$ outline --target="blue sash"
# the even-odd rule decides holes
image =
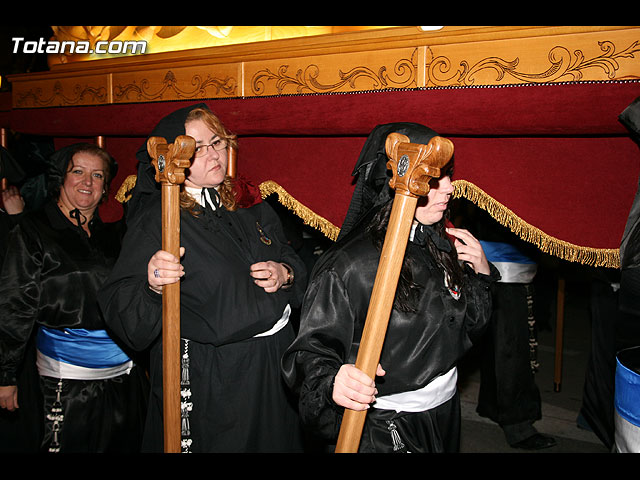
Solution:
[[[624,419],[637,427],[640,427],[640,403],[638,400],[640,393],[640,376],[637,372],[623,364],[618,356],[616,360],[615,385],[615,399],[614,404],[616,412]],[[638,349],[633,347],[627,351],[632,352],[633,348]]]
[[[58,361],[88,368],[108,368],[124,364],[131,359],[114,343],[105,330],[67,329],[57,330],[40,326],[37,337],[37,348],[43,354]]]
[[[514,246],[510,244],[499,242],[493,242],[481,240],[480,242],[487,258],[491,262],[504,262],[524,264],[533,264],[535,262],[524,254]]]
[[[531,283],[537,271],[537,266],[535,262],[524,254],[514,246],[507,243],[485,241],[480,241],[487,258],[499,271],[502,277],[500,281],[504,283]]]

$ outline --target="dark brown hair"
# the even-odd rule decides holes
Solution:
[[[98,157],[103,161],[104,171],[104,192],[100,201],[101,204],[107,199],[110,185],[117,172],[117,164],[111,155],[106,151],[97,145],[89,143],[79,143],[68,146],[64,154],[58,157],[60,162],[59,167],[60,170],[59,175],[51,171],[49,175],[50,193],[54,199],[58,197],[60,190],[67,174],[74,167],[73,159],[76,154],[80,153],[84,153]]]
[[[422,287],[414,282],[412,273],[413,261],[410,256],[405,255],[397,288],[394,306],[401,311],[415,311],[418,295]],[[438,249],[429,237],[426,246],[436,265],[444,271],[445,275],[448,275],[450,284],[461,289],[464,282],[464,273],[458,261],[456,249],[452,246],[451,250],[447,252]],[[394,200],[390,200],[380,208],[367,227],[367,231],[377,248],[381,251],[384,241]],[[449,208],[442,219],[433,226],[437,234],[446,239],[445,222],[449,215]]]

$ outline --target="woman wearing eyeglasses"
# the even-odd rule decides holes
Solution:
[[[109,325],[122,340],[136,350],[150,349],[152,391],[144,444],[144,451],[163,451],[161,362],[162,290],[165,285],[181,281],[182,415],[182,445],[185,452],[287,452],[302,451],[298,418],[282,382],[279,365],[281,355],[295,337],[288,315],[300,303],[306,284],[305,265],[287,243],[280,221],[271,207],[264,201],[245,209],[238,206],[232,181],[227,177],[228,147],[236,140],[206,106],[199,105],[179,110],[162,120],[151,135],[163,137],[171,144],[178,135],[187,134],[196,140],[196,148],[181,194],[181,259],[161,250],[161,200],[145,145],[139,152],[138,180],[127,209],[128,228],[120,257],[99,298]]]

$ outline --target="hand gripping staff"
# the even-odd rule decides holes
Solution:
[[[162,226],[162,249],[180,258],[180,210],[179,203],[180,185],[185,179],[184,169],[189,167],[195,148],[195,140],[191,137],[183,135],[176,137],[174,144],[168,145],[163,137],[150,137],[147,143],[147,149],[156,170],[155,180],[161,184]],[[181,433],[180,422],[181,418],[180,391],[180,282],[163,286],[163,322],[162,326],[163,346],[163,403],[164,425],[164,449],[166,453],[179,453],[181,448]]]
[[[385,148],[388,157],[387,168],[392,170],[393,176],[389,184],[395,193],[389,222],[374,283],[368,311],[356,361],[356,366],[373,379],[379,362],[407,244],[419,196],[426,196],[430,190],[429,181],[441,176],[440,169],[448,163],[453,154],[453,145],[450,140],[437,136],[431,139],[427,145],[412,144],[407,136],[392,132],[386,139]],[[336,447],[336,453],[357,453],[367,412],[345,409]]]

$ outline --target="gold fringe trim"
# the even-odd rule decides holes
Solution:
[[[290,210],[296,215],[303,220],[304,223],[318,230],[330,239],[334,241],[337,239],[340,229],[334,225],[328,220],[317,214],[294,198],[282,187],[273,181],[269,180],[260,184],[259,187],[263,199],[272,194],[276,193],[281,204]]]
[[[465,198],[484,210],[499,223],[508,228],[520,238],[534,245],[543,252],[567,261],[580,263],[585,265],[597,267],[620,268],[620,254],[619,249],[601,249],[579,246],[553,237],[526,222],[505,206],[494,199],[476,185],[464,180],[454,180],[453,198]],[[289,194],[285,189],[273,181],[269,180],[258,185],[263,199],[272,194],[277,194],[279,202],[290,210],[306,224],[316,229],[333,241],[337,239],[340,229],[322,216],[318,215]],[[128,201],[130,197],[129,193],[135,184],[136,176],[131,174],[123,182],[115,197],[121,203]]]
[[[600,249],[575,245],[548,235],[519,218],[516,214],[475,185],[465,180],[457,180],[453,182],[454,187],[453,198],[465,198],[484,210],[499,223],[508,228],[523,240],[533,244],[543,252],[571,262],[576,262],[591,266],[599,267],[620,268],[620,254],[619,249]]]

